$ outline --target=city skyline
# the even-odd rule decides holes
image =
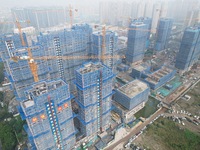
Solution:
[[[200,138],[200,108],[199,93],[200,83],[200,0],[75,0],[71,1],[61,0],[9,0],[5,1],[0,0],[1,5],[0,14],[0,149],[11,150],[15,149],[42,150],[86,150],[90,149],[101,150],[127,149],[138,150],[150,149],[154,150],[161,149],[169,150],[174,149],[188,149],[195,150],[199,148]]]

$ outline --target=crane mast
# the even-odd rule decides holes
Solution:
[[[28,56],[27,58],[29,66],[33,76],[35,82],[38,82],[39,80],[38,73],[37,71],[38,67],[36,63],[33,58],[31,50],[31,48],[27,46]],[[16,16],[16,25],[18,29],[19,32],[22,45],[23,46],[24,46],[25,48],[26,44],[23,37],[22,28],[20,23],[18,19],[17,18]]]

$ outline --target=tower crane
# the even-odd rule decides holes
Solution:
[[[106,26],[104,25],[102,29],[102,53],[101,54],[102,62],[103,64],[105,60],[106,46]]]
[[[74,9],[70,6],[72,5],[69,5],[69,9],[70,23],[71,28],[73,24],[73,14],[74,10],[76,13],[78,10],[79,9],[72,10]]]
[[[16,16],[15,15],[16,19],[16,22],[15,22],[18,29],[22,45],[22,46],[26,47],[27,45],[28,56],[27,58],[29,66],[33,76],[35,82],[38,82],[39,80],[37,70],[38,68],[36,62],[34,62],[34,61],[30,47],[29,48],[27,44],[26,46],[26,44],[23,37],[22,28],[20,22]],[[29,21],[28,22],[29,24]]]

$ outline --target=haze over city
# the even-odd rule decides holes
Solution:
[[[200,0],[75,0],[71,1],[61,0],[0,0],[0,137],[0,150],[103,150],[120,150],[124,149],[133,150],[199,150],[200,144],[200,54]]]

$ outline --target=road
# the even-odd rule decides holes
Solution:
[[[107,150],[112,150],[120,144],[124,144],[126,142],[134,135],[141,131],[143,127],[144,128],[147,125],[158,116],[163,113],[167,110],[166,108],[162,108],[154,114],[139,126],[131,131],[129,134],[122,139],[121,139],[115,143],[112,144],[106,148],[104,149]],[[167,102],[170,104],[175,101],[180,97],[186,92],[191,89],[191,86],[192,88],[194,84],[195,86],[200,80],[200,79],[198,80],[193,84],[191,84],[192,81],[190,80],[183,85],[181,85],[185,88],[184,91],[181,91],[175,94],[172,95],[174,96],[170,99],[171,100],[167,99]],[[178,88],[177,90],[179,90]]]
[[[161,108],[160,110],[155,113],[148,119],[144,121],[141,125],[134,129],[126,136],[122,139],[120,140],[116,143],[112,144],[106,148],[104,149],[107,150],[112,150],[120,144],[127,142],[131,137],[141,131],[143,127],[144,128],[146,126],[159,115],[163,113],[168,109],[165,108]]]

